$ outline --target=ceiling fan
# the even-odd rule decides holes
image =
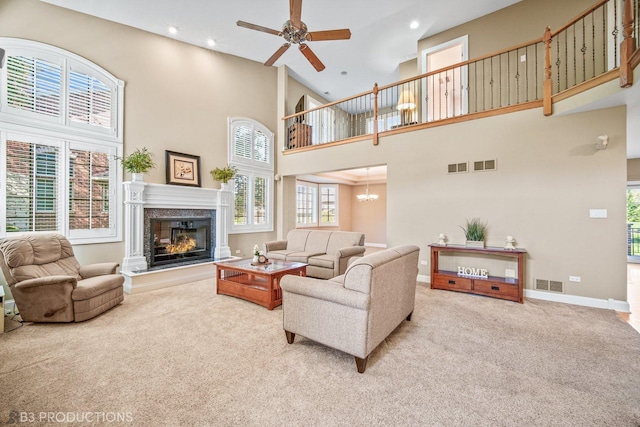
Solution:
[[[290,10],[290,19],[283,24],[281,31],[274,30],[266,27],[242,21],[237,21],[238,26],[271,34],[283,37],[287,41],[263,64],[269,66],[273,65],[288,48],[293,44],[298,44],[301,52],[318,72],[324,70],[325,66],[313,52],[305,42],[350,39],[351,34],[349,29],[343,29],[331,30],[308,32],[306,24],[301,21],[301,16],[302,0],[289,0]]]

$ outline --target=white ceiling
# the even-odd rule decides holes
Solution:
[[[362,168],[322,173],[318,173],[313,175],[301,175],[297,176],[297,179],[310,182],[321,183],[334,183],[350,185],[365,185],[367,181],[371,184],[387,183],[387,168],[386,164],[381,166],[374,166],[366,168]]]
[[[302,0],[302,19],[310,31],[350,28],[352,35],[350,40],[309,42],[310,46],[327,68],[318,74],[297,49],[290,48],[274,65],[286,64],[296,79],[331,101],[343,98],[372,89],[374,83],[385,85],[399,80],[398,64],[416,56],[417,41],[423,38],[513,4],[521,0]],[[188,43],[264,63],[285,41],[278,36],[237,27],[236,21],[241,20],[278,30],[289,17],[289,4],[286,0],[40,0],[49,3],[179,40]],[[167,31],[169,26],[176,26],[180,32],[173,37]],[[419,28],[412,30],[408,25],[414,20],[419,22]],[[207,47],[207,38],[215,40],[215,47]]]

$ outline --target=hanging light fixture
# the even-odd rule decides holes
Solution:
[[[357,195],[357,199],[361,202],[365,202],[374,201],[378,199],[380,195],[374,194],[370,194],[369,191],[369,168],[366,168],[366,190],[364,194],[359,194]]]

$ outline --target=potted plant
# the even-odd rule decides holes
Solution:
[[[126,171],[132,174],[132,181],[142,181],[142,175],[157,166],[152,158],[153,154],[145,147],[141,148],[136,148],[134,152],[123,158],[117,158],[120,160],[123,167]]]
[[[237,168],[234,166],[228,165],[221,168],[216,168],[210,172],[214,180],[221,183],[223,188],[225,188],[227,183],[234,178],[237,173]]]
[[[471,219],[467,219],[466,223],[466,227],[461,226],[465,234],[466,240],[466,246],[473,247],[477,247],[484,248],[487,228],[487,225],[478,218]]]

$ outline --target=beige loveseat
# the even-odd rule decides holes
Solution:
[[[288,232],[286,240],[274,241],[265,243],[265,255],[270,259],[308,263],[306,276],[326,279],[332,278],[344,273],[351,258],[361,256],[365,253],[364,240],[364,233],[354,232],[295,229]]]
[[[370,353],[405,319],[410,320],[414,309],[418,264],[419,247],[412,245],[403,245],[359,258],[348,267],[345,274],[329,280],[322,280],[305,277],[286,275],[280,281],[283,297],[283,324],[288,343],[292,344],[296,334],[355,356],[358,372],[363,373]]]
[[[123,301],[123,276],[114,272],[119,263],[111,262],[80,266],[74,255],[70,242],[62,235],[53,233],[34,233],[7,238],[0,241],[0,267],[10,288],[17,307],[23,320],[27,322],[79,322],[95,317]]]

